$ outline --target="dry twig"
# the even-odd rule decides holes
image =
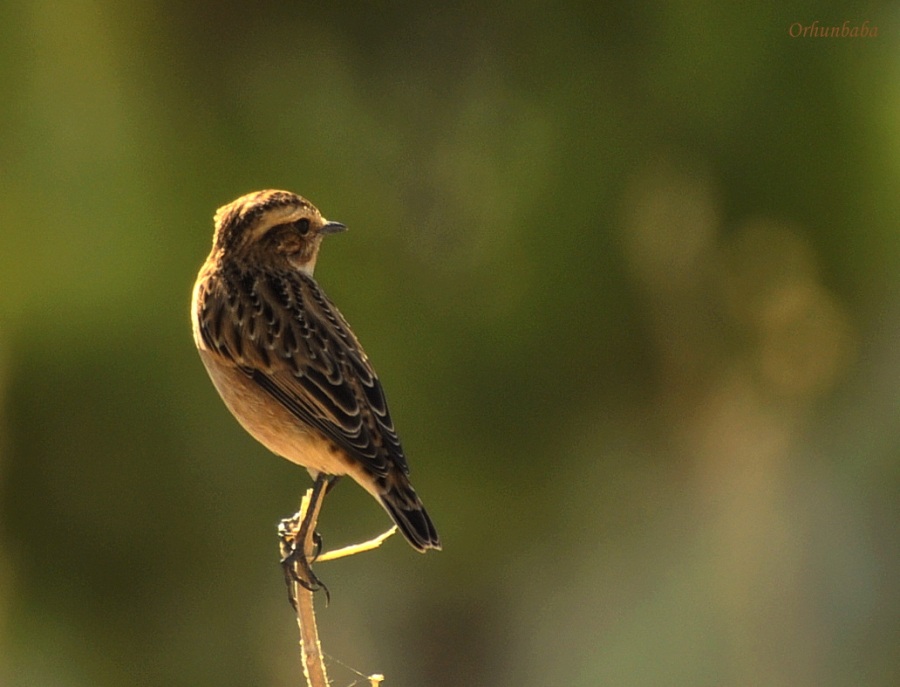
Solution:
[[[291,602],[295,609],[300,636],[301,655],[304,673],[308,687],[329,687],[314,611],[314,593],[317,588],[325,588],[316,579],[309,580],[304,573],[302,565],[290,555],[299,550],[305,561],[323,561],[334,560],[377,548],[397,530],[396,526],[369,541],[328,552],[316,558],[316,525],[323,500],[324,490],[320,490],[317,498],[311,503],[315,489],[308,489],[302,500],[300,509],[295,515],[280,522],[279,531],[282,559],[290,568],[286,574]],[[367,677],[372,685],[378,685],[385,678],[378,674]],[[304,521],[307,525],[303,541],[299,541]]]

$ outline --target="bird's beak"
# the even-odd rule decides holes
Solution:
[[[347,227],[343,223],[331,221],[329,221],[324,224],[320,230],[320,233],[325,234],[330,234],[339,233],[347,230]]]

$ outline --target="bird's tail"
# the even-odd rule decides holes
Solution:
[[[378,499],[412,547],[421,552],[431,549],[441,550],[441,543],[435,527],[423,504],[405,475],[397,473],[386,476],[385,480],[378,479],[379,492]]]

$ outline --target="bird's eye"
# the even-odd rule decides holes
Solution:
[[[307,218],[302,218],[295,223],[295,226],[298,232],[302,235],[306,235],[310,228],[310,220]]]

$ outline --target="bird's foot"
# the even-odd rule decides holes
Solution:
[[[326,603],[330,602],[330,593],[327,587],[316,575],[313,571],[311,565],[318,557],[322,549],[322,537],[317,531],[312,534],[312,539],[314,550],[309,557],[304,554],[301,535],[302,527],[298,515],[282,520],[278,528],[280,540],[280,549],[282,557],[280,562],[283,570],[290,603],[296,609],[296,602],[294,584],[298,584],[309,592],[325,591]]]

